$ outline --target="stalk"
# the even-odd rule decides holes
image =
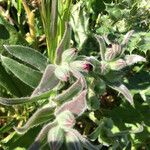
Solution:
[[[61,39],[62,39],[65,29],[65,23],[70,21],[70,13],[72,0],[67,0],[63,2],[58,0],[42,0],[39,2],[39,6],[41,17],[43,24],[45,34],[46,38],[47,50],[48,57],[51,63],[54,64],[56,59],[55,60],[56,54],[56,48],[57,48],[59,44]]]

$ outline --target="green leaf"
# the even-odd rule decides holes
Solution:
[[[11,94],[18,96],[21,96],[21,94],[17,88],[17,87],[13,81],[11,76],[7,73],[1,64],[0,62],[0,85],[6,89],[11,92]]]
[[[4,49],[3,45],[6,44],[16,44],[27,45],[27,43],[21,35],[22,34],[17,33],[19,32],[13,27],[15,26],[12,26],[9,22],[5,20],[3,16],[2,17],[0,13],[0,53],[1,53],[3,49],[4,51]]]
[[[103,37],[99,36],[100,35],[95,35],[95,37],[99,45],[101,58],[103,60],[105,60],[105,58],[106,47]]]
[[[37,96],[29,97],[14,98],[6,98],[0,97],[0,104],[9,106],[22,104],[26,103],[30,103],[35,102],[39,100],[41,100],[49,98],[51,91],[49,91],[44,93],[43,93]]]
[[[133,103],[135,103],[135,107],[133,107],[128,103],[124,103],[118,107],[115,108],[111,110],[105,109],[103,111],[103,116],[108,117],[112,119],[114,123],[117,128],[117,131],[123,131],[121,132],[128,130],[128,133],[130,130],[130,141],[132,141],[132,145],[133,143],[136,150],[138,146],[139,148],[139,144],[143,143],[144,144],[147,140],[148,142],[150,138],[149,134],[150,128],[149,129],[150,120],[148,119],[149,117],[150,112],[149,105],[144,102],[145,103],[141,103],[141,98],[140,100],[136,99],[138,100]],[[138,131],[142,131],[142,126],[139,125],[142,124],[143,124],[144,129],[143,132],[137,133],[139,134],[134,134],[136,130]]]
[[[150,98],[148,98],[148,95],[150,95],[150,84],[149,86],[150,80],[150,73],[147,69],[147,71],[141,70],[141,71],[129,77],[127,83],[128,83],[127,85],[130,90],[131,91],[133,95],[138,94],[140,94],[143,99],[144,100],[148,102],[148,103],[150,102]]]
[[[62,54],[65,48],[67,49],[70,47],[67,45],[71,44],[67,42],[69,41],[70,43],[70,37],[71,33],[70,35],[71,29],[71,28],[69,24],[67,22],[65,25],[65,31],[61,41],[60,42],[56,50],[56,64],[59,64],[60,63]]]
[[[47,65],[47,58],[45,57],[40,53],[36,50],[32,49],[33,48],[17,45],[4,45],[5,49],[12,55],[21,60],[33,66],[39,70],[43,72],[45,69]]]
[[[12,59],[1,55],[2,64],[8,69],[18,78],[25,83],[33,88],[35,88],[38,84],[41,78],[42,74],[39,72],[35,70],[24,65],[19,63],[16,61]]]
[[[75,40],[78,44],[79,45],[79,49],[81,48],[87,39],[88,38],[88,34],[89,30],[88,31],[89,23],[89,15],[86,13],[85,8],[82,4],[82,2],[79,2],[75,5],[74,6],[72,10],[73,14],[72,12],[71,23],[71,27],[73,28]]]
[[[46,136],[49,131],[53,128],[56,127],[57,124],[54,122],[51,123],[51,122],[47,124],[46,124],[41,130],[33,143],[29,148],[29,150],[36,150],[40,148],[40,144]]]
[[[34,127],[32,128],[27,132],[23,135],[20,135],[15,132],[16,131],[11,132],[13,135],[9,141],[6,141],[6,144],[5,141],[2,141],[3,144],[4,142],[4,146],[6,149],[10,149],[15,150],[15,148],[19,146],[19,147],[25,148],[27,150],[30,145],[32,144],[33,140],[33,138],[34,140],[39,132],[40,132],[41,128],[39,125],[38,127]],[[18,144],[19,142],[19,145]]]
[[[125,35],[123,40],[121,44],[122,47],[126,45],[126,43],[127,45],[129,41],[134,32],[134,30],[130,30],[132,31],[127,32],[127,34]]]
[[[112,135],[111,130],[113,126],[113,121],[109,118],[104,117],[104,118],[99,121],[99,125],[98,126],[90,135],[91,140],[95,141],[97,138],[100,138],[101,142],[105,142],[108,143],[105,141],[112,141],[110,140],[109,139],[108,134],[111,135]]]
[[[127,64],[125,60],[123,59],[116,59],[118,60],[109,62],[109,65],[112,70],[114,70],[118,71],[128,66],[127,65]]]
[[[3,125],[0,129],[0,134],[8,133],[12,128],[12,126],[14,126],[16,122],[13,120],[9,121],[6,125]]]
[[[101,125],[100,125],[89,135],[91,136],[89,136],[92,141],[95,141],[98,137],[100,133],[101,129]]]
[[[58,18],[57,20],[58,14],[58,6],[57,2],[58,4],[57,0],[53,0],[52,2],[51,0],[51,14],[50,18],[51,16],[50,27],[50,33],[52,37],[53,40],[56,35],[57,33],[57,22]]]
[[[81,80],[82,88],[86,89],[87,87],[86,81],[84,76],[81,74],[83,73],[81,73],[77,70],[73,68],[70,67],[70,70],[74,77],[79,80],[80,79]]]
[[[132,65],[139,62],[146,62],[146,59],[143,57],[139,55],[133,54],[129,55],[126,55],[125,58],[126,62],[128,66],[131,65]]]
[[[87,91],[85,90],[83,91],[76,97],[72,100],[63,104],[61,107],[56,110],[55,114],[56,116],[62,112],[68,110],[72,113],[79,116],[87,109],[86,99],[86,95]]]
[[[77,93],[83,89],[81,81],[81,79],[78,79],[75,83],[66,90],[62,92],[62,93],[55,97],[55,101],[58,101],[60,103],[61,101],[61,103],[69,100],[74,97]]]
[[[57,79],[54,73],[55,69],[55,66],[53,65],[48,65],[45,70],[45,72],[44,72],[41,80],[39,84],[35,90],[33,92],[31,96],[31,97],[37,95],[41,94],[42,93],[46,92],[53,89],[59,82],[58,77]]]
[[[14,127],[14,128],[18,134],[23,134],[29,130],[29,129],[42,123],[49,120],[50,119],[51,119],[52,114],[54,110],[54,107],[52,106],[44,106],[44,107],[37,110],[29,119],[23,127],[19,127],[19,128]]]
[[[130,92],[125,85],[121,84],[115,84],[117,85],[113,84],[115,85],[109,85],[109,86],[122,94],[126,99],[127,101],[128,99],[128,102],[132,105],[134,105],[133,98],[133,97]]]

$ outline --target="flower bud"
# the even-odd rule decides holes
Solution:
[[[62,55],[62,62],[70,62],[75,60],[77,56],[77,49],[73,48],[70,49],[66,50],[65,50]]]
[[[122,50],[121,45],[120,45],[116,43],[114,44],[110,44],[108,49],[107,50],[105,54],[105,60],[109,61],[112,60],[121,54]]]
[[[66,81],[65,82],[69,80],[67,79],[71,76],[70,75],[68,66],[64,65],[64,67],[62,64],[61,66],[57,66],[54,73],[55,73],[56,77],[62,81]]]
[[[71,66],[72,68],[82,72],[86,72],[87,73],[91,71],[92,71],[93,67],[93,66],[90,62],[86,61],[80,61],[78,60],[73,62],[70,64],[70,68]]]
[[[48,132],[48,136],[47,141],[49,144],[51,150],[57,150],[61,148],[64,141],[65,135],[65,133],[63,129],[58,126],[55,127],[54,127]]]
[[[72,128],[75,124],[75,118],[73,114],[68,110],[67,110],[63,112],[62,112],[58,115],[56,115],[56,119],[58,123],[61,128]]]

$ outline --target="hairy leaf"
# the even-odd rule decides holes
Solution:
[[[95,37],[99,44],[100,51],[101,59],[104,60],[105,60],[105,58],[106,47],[103,37],[99,36],[100,35],[95,35]]]
[[[66,110],[68,110],[74,114],[78,116],[80,116],[87,108],[86,99],[86,95],[87,91],[85,90],[83,91],[76,97],[72,100],[63,104],[61,107],[56,110],[55,114],[56,116],[62,112]]]
[[[48,136],[48,142],[50,146],[50,149],[53,150],[59,150],[62,145],[64,141],[64,130],[62,129],[58,126],[55,127],[50,130],[49,129]]]
[[[80,91],[83,89],[81,81],[81,79],[78,79],[77,81],[66,90],[62,92],[62,93],[55,97],[55,101],[62,102],[67,101],[71,99],[73,97]]]
[[[42,93],[46,92],[53,89],[59,82],[58,77],[57,79],[54,73],[55,69],[55,66],[53,65],[48,65],[45,70],[45,72],[44,72],[41,80],[39,84],[35,90],[33,92],[31,96],[32,97],[36,95],[38,95]]]
[[[41,100],[49,98],[49,96],[51,92],[52,91],[48,91],[48,92],[43,93],[37,96],[29,97],[14,98],[6,98],[0,97],[0,104],[9,106],[22,104],[26,103],[30,103],[35,102],[39,100]]]
[[[71,73],[72,71],[73,76],[79,80],[80,78],[83,89],[86,89],[87,87],[86,81],[84,76],[77,70],[73,69],[75,68],[70,68]]]
[[[111,62],[109,64],[112,70],[120,70],[126,67],[127,67],[127,65],[126,61],[122,59],[118,59],[118,60]]]
[[[70,36],[71,28],[69,24],[67,22],[65,25],[65,31],[61,41],[60,42],[60,43],[57,48],[56,51],[56,63],[59,64],[60,63],[62,54],[64,50],[64,48],[67,48],[67,50],[69,46],[65,44],[67,44],[67,40],[68,42],[70,40]]]
[[[32,49],[33,48],[17,45],[4,45],[5,49],[12,55],[21,60],[33,66],[43,72],[45,70],[47,63],[47,58],[45,57],[40,53],[36,50]]]
[[[132,55],[126,55],[125,58],[127,65],[132,65],[139,62],[146,62],[146,59],[144,57],[134,54],[130,54]]]
[[[122,94],[128,101],[131,105],[134,105],[133,98],[133,97],[130,92],[125,85],[121,84],[117,84],[115,85],[116,84],[110,86],[109,84],[110,87],[116,90]]]
[[[42,74],[39,72],[24,65],[19,63],[16,61],[12,59],[1,55],[2,64],[8,69],[18,78],[25,83],[33,88],[35,88],[38,84],[39,80],[40,81]]]
[[[27,43],[23,37],[16,29],[13,25],[11,25],[9,21],[6,20],[8,19],[4,19],[6,18],[2,16],[2,12],[4,11],[1,11],[0,16],[0,53],[1,53],[3,49],[4,51],[4,49],[3,45],[6,44],[14,44],[27,45]]]
[[[21,96],[21,94],[17,88],[17,84],[16,86],[15,84],[12,79],[12,78],[5,70],[1,64],[0,62],[0,85],[5,88],[12,93],[12,94],[17,96]]]
[[[54,110],[54,107],[52,106],[47,106],[42,108],[41,108],[36,111],[29,119],[23,127],[14,127],[14,128],[18,134],[23,134],[29,130],[29,129],[42,123],[50,119],[52,114]]]
[[[121,44],[123,46],[125,46],[128,42],[131,36],[133,35],[134,31],[135,30],[132,30],[130,31],[125,35],[123,40]]]
[[[71,26],[73,29],[75,36],[74,34],[75,39],[79,46],[79,50],[81,48],[87,39],[88,38],[88,34],[89,30],[88,32],[89,20],[89,16],[85,11],[84,12],[85,8],[84,6],[83,8],[81,2],[79,2],[75,5],[74,6],[72,10],[72,15],[71,19],[70,23],[71,21]]]
[[[43,127],[39,134],[38,135],[33,143],[29,148],[29,150],[36,150],[33,148],[39,148],[39,146],[42,141],[46,136],[49,131],[54,127],[56,126],[56,123],[54,122],[50,123],[52,122],[49,123]]]

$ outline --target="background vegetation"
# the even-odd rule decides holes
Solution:
[[[55,1],[47,0],[0,0],[0,52],[1,56],[0,61],[0,103],[4,104],[5,99],[27,97],[31,95],[34,96],[36,87],[38,86],[44,71],[48,63],[60,65],[63,61],[68,63],[68,55],[63,57],[62,53],[59,55],[59,49],[64,50],[74,47],[78,49],[79,61],[85,57],[92,56],[97,60],[102,61],[102,45],[105,40],[107,50],[112,48],[114,43],[117,44],[122,43],[126,34],[133,31],[132,36],[128,36],[124,44],[123,57],[130,55],[140,55],[134,65],[128,67],[116,73],[101,74],[102,78],[98,80],[94,80],[99,74],[96,69],[91,74],[85,75],[88,88],[87,103],[89,109],[76,119],[76,123],[74,127],[81,134],[87,136],[93,145],[97,145],[101,144],[101,149],[131,149],[148,150],[150,146],[150,73],[150,50],[150,0],[144,0],[71,0],[59,0]],[[23,150],[29,148],[40,131],[45,124],[54,120],[53,111],[40,122],[35,124],[22,135],[18,134],[13,127],[22,127],[33,114],[38,109],[46,105],[49,99],[53,99],[56,95],[69,88],[75,81],[74,77],[65,80],[62,71],[66,76],[66,69],[62,68],[56,73],[57,78],[61,81],[57,90],[53,90],[44,98],[38,97],[40,100],[33,99],[32,103],[25,103],[21,105],[5,106],[0,104],[0,148],[11,150]],[[119,79],[129,90],[133,98],[133,103],[129,93],[121,95],[117,91],[123,93],[114,86]],[[17,48],[9,47],[9,45],[18,45],[27,46],[37,50],[32,53],[32,50],[18,47],[21,51],[17,54]],[[42,149],[48,149],[45,139],[42,143]],[[26,67],[18,71],[20,64]],[[109,64],[112,68],[116,69],[114,65]],[[56,82],[53,86],[57,83],[57,79],[53,78]],[[47,88],[51,91],[52,86]],[[93,68],[93,62],[91,62],[88,67],[92,64]],[[103,42],[99,37],[103,37]],[[115,62],[118,58],[113,58]],[[60,55],[62,55],[62,60],[60,59]]]

